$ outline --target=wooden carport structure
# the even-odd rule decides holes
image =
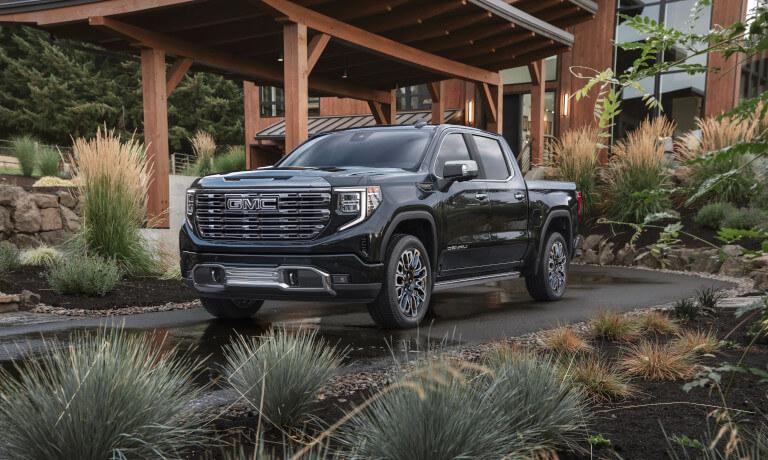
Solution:
[[[433,101],[433,120],[442,121],[441,81],[452,77],[477,84],[489,130],[501,131],[503,90],[499,70],[526,64],[569,48],[573,42],[573,35],[535,16],[538,12],[565,26],[568,22],[594,12],[580,4],[585,0],[436,0],[25,0],[0,3],[0,23],[22,23],[43,29],[55,36],[88,42],[107,49],[140,55],[144,109],[144,132],[154,176],[148,195],[150,218],[167,228],[168,188],[168,135],[167,98],[190,68],[221,73],[256,84],[282,86],[285,90],[285,134],[287,151],[307,139],[308,95],[348,97],[367,101],[376,122],[387,124],[395,122],[395,88],[407,85],[428,83]]]

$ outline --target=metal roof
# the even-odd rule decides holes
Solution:
[[[13,12],[19,12],[34,11],[38,10],[56,8],[64,6],[68,6],[95,2],[100,0],[0,0],[0,13]]]
[[[310,136],[337,130],[373,126],[377,124],[372,115],[346,115],[342,116],[309,116],[308,129]],[[421,121],[430,123],[432,119],[431,111],[408,111],[406,112],[397,112],[397,125],[411,125]],[[256,133],[255,140],[282,140],[285,136],[285,122],[283,120],[268,127]],[[461,115],[461,110],[455,109],[445,110],[444,115],[446,122],[450,122],[457,118]]]

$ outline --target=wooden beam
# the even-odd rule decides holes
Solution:
[[[386,117],[383,110],[382,103],[375,101],[367,101],[372,114],[377,124],[386,124]]]
[[[552,55],[556,54],[562,45],[558,44],[552,40],[538,38],[534,38],[521,43],[501,49],[496,49],[485,55],[467,59],[467,62],[471,62],[477,65],[481,65],[491,67],[497,63],[507,63],[533,52],[543,52],[550,49]]]
[[[445,122],[444,112],[445,112],[444,85],[445,87],[444,81],[437,82],[432,82],[427,85],[430,93],[431,99],[432,121],[433,124],[441,124]]]
[[[62,24],[70,22],[83,21],[93,16],[109,16],[139,12],[146,10],[162,8],[191,3],[196,0],[109,0],[35,11],[0,15],[0,22],[16,22],[41,25]]]
[[[150,173],[150,180],[147,198],[147,220],[150,226],[157,228],[169,228],[169,154],[165,54],[162,50],[154,49],[142,49],[141,54],[141,69],[144,124],[144,136]]]
[[[166,84],[166,93],[170,96],[181,81],[193,63],[193,59],[183,58],[177,58],[168,74]]]
[[[285,152],[288,153],[308,138],[308,96],[307,25],[290,22],[283,26],[284,79],[285,129]]]
[[[543,59],[529,63],[529,67],[533,84],[531,88],[530,130],[531,142],[531,164],[536,165],[542,165],[543,161],[544,147],[544,127],[545,108],[546,74]]]
[[[396,124],[396,90],[392,90],[390,93],[390,101],[387,103],[382,103],[374,101],[368,101],[369,107],[377,124],[384,125],[391,125]]]
[[[500,84],[498,73],[460,63],[392,40],[316,12],[287,0],[261,0],[261,2],[279,11],[291,20],[298,23],[304,23],[308,27],[389,57],[393,59],[449,76],[463,79],[495,84]]]
[[[283,72],[279,68],[265,65],[218,50],[200,46],[162,34],[146,30],[114,19],[102,17],[91,17],[88,22],[93,26],[102,27],[151,48],[163,49],[168,53],[193,59],[196,62],[250,79],[269,82],[281,86],[283,79]],[[389,95],[387,91],[383,91],[359,87],[333,79],[318,78],[310,79],[310,87],[315,91],[322,94],[366,100],[389,101]]]
[[[421,26],[423,22],[433,18],[465,7],[467,4],[466,0],[442,0],[427,7],[423,4],[416,3],[412,5],[397,9],[388,13],[369,18],[363,21],[357,23],[360,28],[375,33],[380,33],[392,31],[406,27],[415,26]]]
[[[437,18],[423,24],[419,24],[405,30],[396,32],[390,35],[393,39],[401,42],[410,43],[437,37],[447,37],[456,30],[470,25],[474,25],[480,22],[487,21],[493,17],[491,13],[483,11],[467,15],[461,15],[457,17],[448,19]]]
[[[497,99],[494,88],[487,84],[482,84],[480,88],[481,96],[482,96],[485,107],[487,107],[487,111],[490,121],[494,123],[498,121],[497,103],[496,99]]]
[[[308,45],[307,66],[307,72],[311,73],[328,44],[331,38],[328,34],[321,33],[314,36]]]

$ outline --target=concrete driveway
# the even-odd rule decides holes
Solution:
[[[586,320],[603,310],[627,311],[640,307],[657,305],[694,295],[697,290],[708,287],[731,288],[732,284],[694,276],[615,267],[572,266],[569,290],[562,301],[550,303],[538,303],[531,300],[526,293],[522,280],[491,284],[434,295],[435,317],[419,330],[401,331],[379,331],[368,316],[365,305],[356,304],[329,304],[298,302],[268,302],[254,320],[233,323],[214,320],[202,309],[143,314],[109,318],[51,319],[46,322],[0,326],[0,363],[43,349],[44,339],[55,338],[66,341],[71,331],[118,325],[131,330],[154,330],[168,333],[172,343],[194,348],[196,353],[209,356],[214,363],[219,361],[221,349],[236,334],[258,334],[270,327],[295,327],[306,325],[318,328],[320,335],[330,342],[349,347],[351,366],[364,368],[390,356],[393,352],[398,354],[437,345],[473,344],[528,333],[558,325]]]

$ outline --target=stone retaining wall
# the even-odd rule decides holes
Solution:
[[[573,260],[574,262],[599,265],[640,266],[655,269],[664,268],[672,270],[717,274],[733,277],[748,277],[754,280],[754,289],[768,291],[768,254],[757,255],[738,245],[733,244],[724,246],[720,248],[671,248],[661,261],[649,254],[640,255],[644,252],[639,251],[627,244],[623,247],[616,249],[614,244],[600,235],[588,235],[583,242],[581,255]]]
[[[43,244],[54,245],[59,244],[71,237],[81,227],[81,207],[78,199],[72,190],[65,189],[38,191],[29,192],[19,186],[0,186],[0,241],[8,241],[20,248],[34,247]]]

